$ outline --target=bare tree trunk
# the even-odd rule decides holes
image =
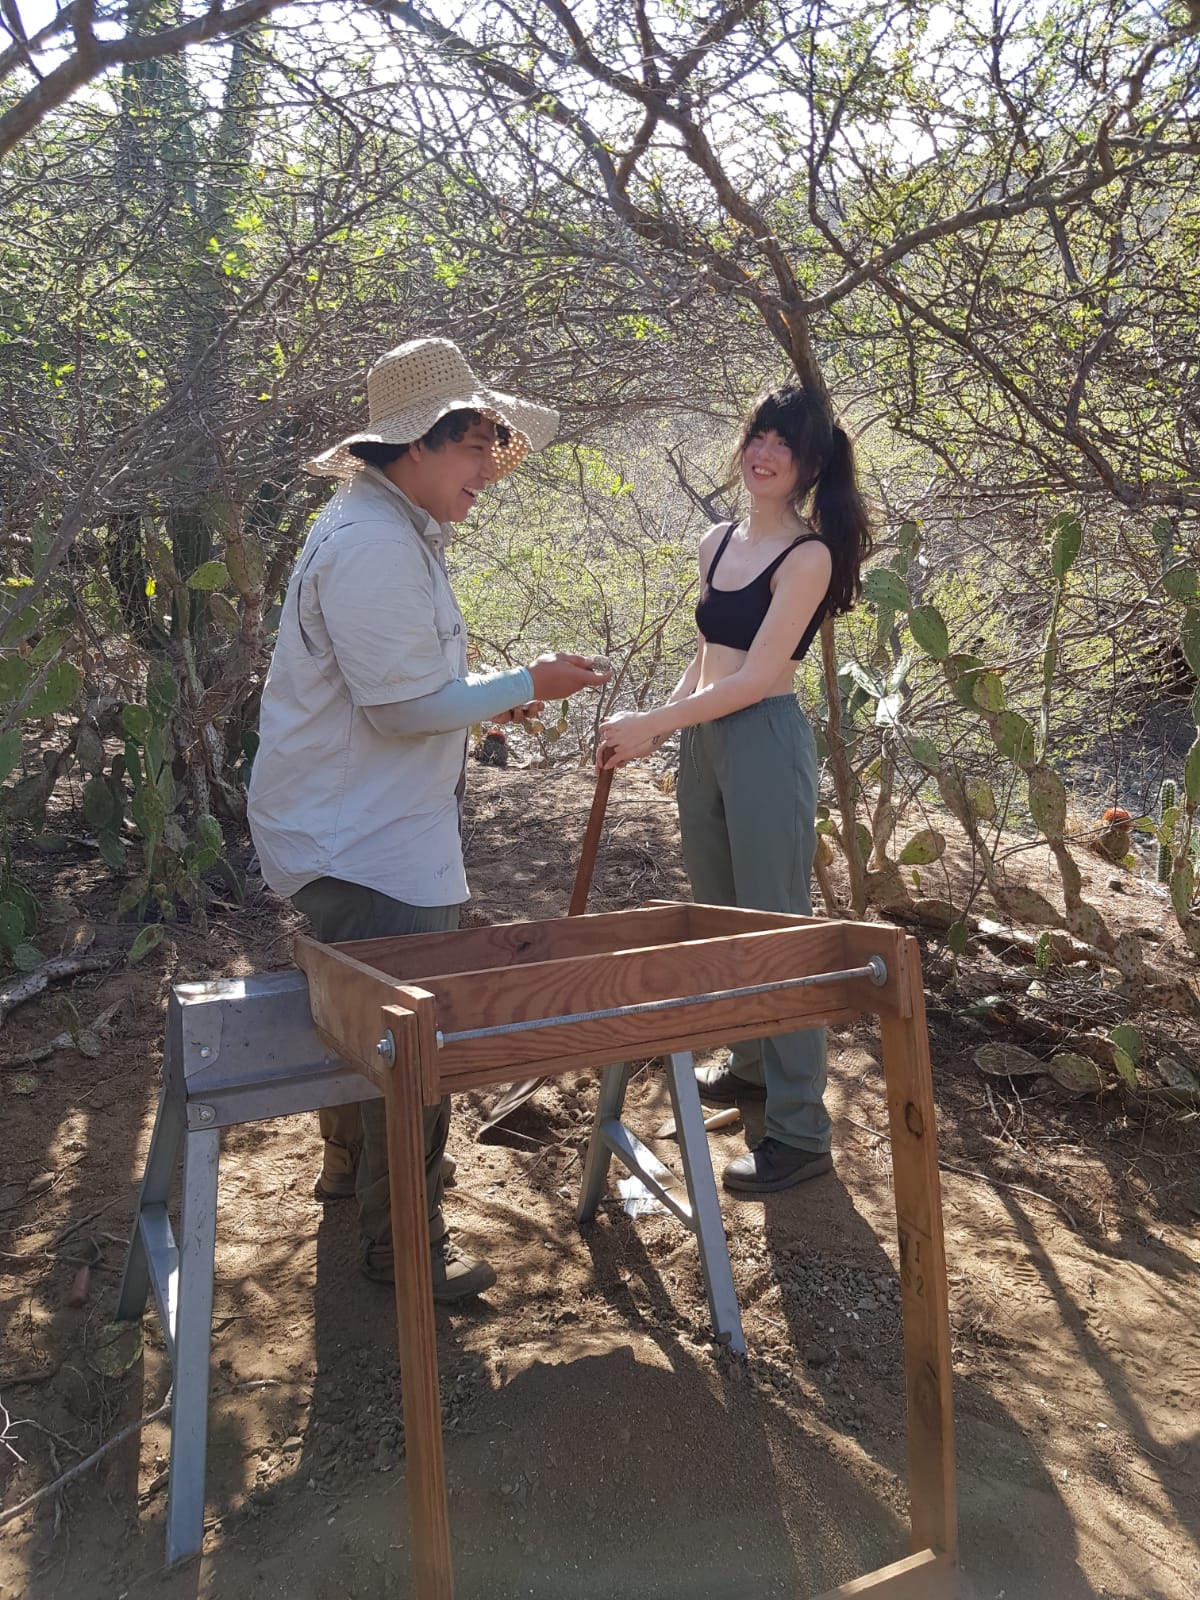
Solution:
[[[850,884],[851,912],[857,916],[864,914],[867,904],[864,863],[857,836],[857,816],[854,779],[841,733],[841,705],[833,618],[827,617],[821,625],[820,634],[827,703],[826,740],[841,820],[841,843],[847,861]]]

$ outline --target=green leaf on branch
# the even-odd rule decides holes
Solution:
[[[967,787],[967,798],[971,808],[976,817],[983,821],[993,821],[997,813],[997,804],[993,787],[988,783],[983,782]]]
[[[969,931],[966,923],[960,920],[951,925],[947,932],[946,939],[947,946],[955,956],[961,955],[966,949],[969,936]]]
[[[210,616],[221,628],[230,633],[237,633],[242,622],[238,610],[226,596],[218,591],[209,594],[207,603]]]
[[[1049,837],[1061,837],[1065,829],[1067,799],[1065,787],[1057,773],[1045,766],[1038,766],[1028,774],[1028,786],[1030,810],[1034,820],[1041,832]]]
[[[1058,660],[1058,644],[1056,638],[1051,638],[1043,653],[1043,689],[1048,692],[1052,689]]]
[[[25,930],[24,918],[19,907],[9,900],[0,901],[0,946],[7,950],[13,950],[23,941]]]
[[[883,698],[886,693],[886,687],[882,678],[870,671],[856,660],[849,660],[839,665],[838,676],[852,682],[868,696],[877,700]]]
[[[1164,569],[1170,564],[1175,548],[1175,531],[1171,520],[1166,517],[1160,517],[1153,524],[1150,531],[1159,552],[1160,560]]]
[[[903,703],[903,695],[898,693],[893,694],[889,693],[881,697],[877,702],[875,720],[876,726],[896,726]]]
[[[901,865],[908,866],[925,866],[939,860],[945,852],[946,844],[945,836],[933,828],[925,828],[916,833],[905,845],[898,858]]]
[[[974,1059],[978,1068],[987,1076],[1032,1076],[1042,1074],[1045,1070],[1042,1062],[1028,1051],[1012,1043],[992,1042],[978,1047],[974,1053]]]
[[[1200,677],[1200,608],[1190,606],[1182,622],[1180,636],[1181,647],[1188,665],[1196,675]]]
[[[960,705],[969,710],[978,709],[973,696],[974,686],[983,665],[981,657],[966,653],[956,653],[946,658],[944,668],[950,681],[953,694]]]
[[[1197,593],[1198,581],[1196,568],[1184,563],[1172,567],[1163,574],[1163,587],[1168,596],[1177,600],[1185,601],[1194,599]]]
[[[927,654],[940,661],[949,655],[949,636],[947,626],[939,610],[934,605],[923,605],[911,611],[908,617],[908,627],[915,642]]]
[[[991,671],[986,671],[979,674],[974,682],[972,694],[975,705],[984,711],[996,713],[1002,711],[1005,706],[1005,698],[1003,681],[998,673]]]
[[[11,954],[12,963],[17,970],[23,972],[32,972],[42,965],[46,958],[40,950],[31,943],[26,942],[17,945]]]
[[[1184,764],[1184,784],[1187,801],[1193,805],[1200,801],[1200,737],[1198,737],[1189,750]]]
[[[116,807],[112,793],[106,781],[101,777],[92,777],[84,787],[82,795],[82,810],[84,818],[90,827],[100,831],[110,826],[113,820]]]
[[[1051,568],[1056,579],[1063,580],[1079,555],[1082,539],[1082,530],[1078,518],[1071,513],[1062,513],[1049,524],[1052,536],[1051,551]]]
[[[178,692],[174,677],[167,662],[161,659],[155,661],[148,673],[146,695],[146,704],[155,722],[160,724],[165,722],[177,703]]]
[[[112,871],[119,871],[124,867],[126,855],[124,843],[116,832],[111,830],[99,833],[97,841],[101,858]]]
[[[224,587],[230,582],[230,575],[224,561],[212,560],[202,564],[192,571],[187,580],[188,587],[194,590],[205,591],[214,591]]]
[[[1033,729],[1026,719],[1013,712],[1001,711],[992,732],[992,736],[1001,753],[1019,766],[1033,761],[1036,741]]]
[[[38,668],[49,663],[63,648],[70,639],[70,631],[65,629],[50,629],[44,633],[30,651],[28,659],[33,668]]]
[[[1170,893],[1172,904],[1177,920],[1182,924],[1187,920],[1194,897],[1194,870],[1190,861],[1183,861],[1173,870],[1170,882]]]
[[[880,606],[876,613],[876,646],[872,659],[882,666],[890,659],[887,644],[894,624],[895,614],[890,608]]]
[[[152,924],[141,929],[131,946],[127,959],[128,965],[134,965],[159,946],[164,936],[165,930],[161,924]]]
[[[1059,913],[1050,901],[1038,891],[1027,886],[1015,885],[1003,889],[1002,908],[1014,921],[1027,924],[1053,926],[1059,923]]]
[[[156,842],[161,838],[166,816],[166,810],[161,796],[156,788],[148,784],[144,784],[133,797],[131,812],[135,825],[148,841]]]
[[[73,704],[77,698],[82,684],[82,675],[71,662],[59,661],[50,670],[43,685],[31,701],[28,712],[29,716],[50,716],[65,710]]]
[[[75,748],[75,755],[81,769],[85,772],[96,774],[103,770],[105,755],[103,742],[95,729],[85,723],[79,728]]]
[[[19,729],[11,729],[0,735],[0,781],[5,780],[19,764],[22,754],[22,743]]]
[[[128,704],[122,708],[121,718],[124,731],[128,737],[141,745],[149,735],[153,726],[153,720],[147,706]]]
[[[1135,1063],[1140,1057],[1145,1044],[1138,1029],[1128,1024],[1119,1024],[1111,1030],[1110,1037],[1114,1045],[1121,1050]]]
[[[911,755],[922,767],[931,772],[939,771],[942,764],[942,758],[932,740],[922,735],[909,735],[905,737],[906,748]]]
[[[1088,1058],[1073,1052],[1061,1052],[1053,1057],[1048,1066],[1049,1075],[1062,1087],[1072,1094],[1083,1095],[1098,1093],[1103,1087],[1103,1080],[1097,1064]]]
[[[887,680],[887,686],[889,693],[896,693],[902,690],[906,684],[916,658],[913,652],[906,651],[901,656],[900,660],[896,663]]]
[[[893,571],[885,567],[876,567],[868,573],[863,583],[862,598],[873,605],[886,607],[894,612],[908,612],[912,607],[911,595],[905,582]]]
[[[203,849],[214,849],[219,855],[224,843],[222,832],[219,824],[213,816],[205,814],[197,818],[195,828],[197,841]]]
[[[19,700],[27,687],[33,675],[32,668],[23,658],[15,655],[0,659],[0,701],[7,702]]]

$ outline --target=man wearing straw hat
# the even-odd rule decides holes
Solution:
[[[467,728],[476,722],[519,720],[541,705],[606,681],[586,657],[545,654],[527,666],[493,674],[467,674],[466,626],[447,577],[445,555],[452,524],[466,518],[480,493],[552,440],[558,421],[555,411],[481,386],[453,342],[422,337],[391,350],[367,374],[369,424],[306,464],[308,471],[344,479],[308,536],[290,581],[262,700],[260,739],[249,791],[249,821],[265,880],[306,914],[318,939],[333,941],[452,930],[468,894],[459,829]],[[381,1100],[320,1112],[325,1160],[314,1193],[323,1200],[358,1194],[363,1271],[374,1280],[391,1281],[392,1264],[386,1142]],[[426,1112],[425,1149],[435,1300],[454,1301],[483,1291],[496,1280],[492,1268],[453,1245],[442,1216],[443,1158],[449,1127],[449,1098]]]

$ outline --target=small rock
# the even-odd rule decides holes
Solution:
[[[817,1367],[825,1365],[832,1359],[832,1354],[829,1349],[814,1341],[806,1344],[804,1348],[804,1359],[807,1365]]]
[[[291,1435],[284,1440],[282,1448],[285,1452],[293,1453],[302,1449],[303,1445],[303,1438],[299,1435]]]

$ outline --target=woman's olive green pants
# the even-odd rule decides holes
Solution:
[[[772,697],[725,717],[683,731],[677,793],[684,860],[696,902],[811,915],[810,880],[815,850],[818,766],[813,732],[794,695]],[[732,1046],[730,1068],[738,1076],[766,1086],[766,1134],[800,1149],[826,1153],[831,1145],[831,1125],[823,1103],[826,1075],[825,1029],[819,1027]]]

